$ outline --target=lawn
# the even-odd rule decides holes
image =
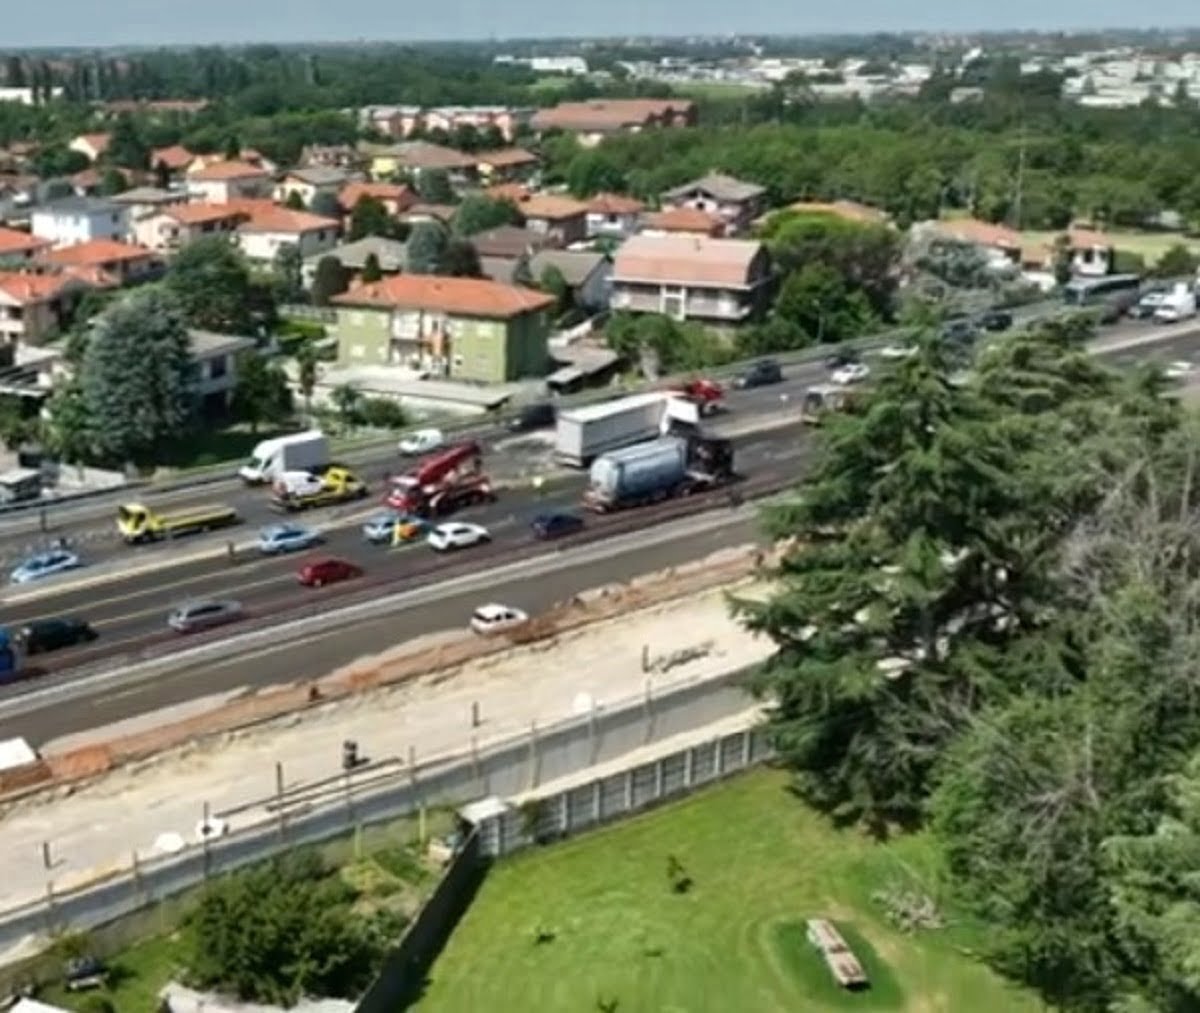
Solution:
[[[1107,231],[1115,249],[1128,251],[1141,256],[1148,265],[1152,265],[1170,248],[1181,243],[1187,247],[1195,254],[1200,254],[1200,241],[1186,237],[1179,233],[1118,231]],[[1053,243],[1058,233],[1047,231],[1024,231],[1022,235],[1023,241],[1032,245],[1040,244],[1049,245]]]
[[[851,832],[838,832],[789,794],[784,774],[759,770],[670,806],[564,843],[529,852],[496,865],[431,973],[429,985],[417,1008],[426,1013],[610,1010],[618,1012],[747,1010],[760,1013],[854,1009],[910,1011],[1030,1011],[1042,1008],[1033,997],[1015,990],[963,952],[973,942],[970,927],[961,923],[911,936],[892,927],[871,895],[882,889],[921,887],[937,897],[941,872],[934,848],[921,836],[880,847]],[[804,920],[815,915],[831,918],[856,951],[874,985],[866,993],[841,993],[804,939]],[[694,885],[685,895],[670,890],[666,870],[670,855],[680,861]],[[554,938],[537,943],[538,933]]]

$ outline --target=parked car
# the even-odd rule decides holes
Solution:
[[[831,375],[832,381],[838,385],[845,386],[861,382],[869,376],[870,370],[866,364],[856,362],[844,366],[834,371]]]
[[[86,621],[72,617],[33,620],[20,628],[20,637],[29,655],[44,653],[94,641],[99,635]]]
[[[535,517],[531,524],[534,536],[540,540],[549,540],[575,533],[583,529],[584,521],[579,515],[566,512],[543,513]]]
[[[439,429],[430,428],[415,431],[406,436],[399,441],[398,448],[400,454],[407,456],[418,456],[430,453],[439,449],[446,443],[443,433]]]
[[[908,344],[894,343],[890,343],[879,349],[878,354],[880,358],[893,361],[908,358],[916,354],[918,350],[916,346]]]
[[[260,533],[258,544],[259,550],[263,555],[275,555],[308,549],[318,544],[322,540],[315,531],[298,525],[288,524],[280,524],[265,528]]]
[[[999,309],[994,309],[984,312],[979,319],[979,326],[990,332],[1005,332],[1013,326],[1014,318],[1011,312]]]
[[[10,582],[17,584],[24,584],[78,568],[83,565],[81,559],[74,553],[64,549],[55,549],[29,557],[10,572]]]
[[[307,587],[319,588],[326,585],[340,582],[362,576],[364,571],[357,565],[341,559],[329,558],[310,563],[301,568],[297,575],[300,584]]]
[[[783,372],[778,362],[772,359],[762,359],[753,363],[734,377],[734,386],[741,389],[747,389],[776,384],[783,381]]]
[[[362,526],[363,539],[372,545],[390,545],[400,542],[406,543],[414,541],[429,531],[429,521],[399,511],[389,510],[380,513],[368,519]]]
[[[507,426],[510,432],[516,433],[527,432],[555,425],[556,411],[555,406],[547,402],[542,402],[524,406],[517,415],[508,421]]]
[[[495,634],[522,624],[528,621],[528,614],[521,610],[513,607],[493,603],[482,606],[475,610],[470,621],[470,625],[473,631],[481,635]]]
[[[488,542],[491,537],[487,529],[481,525],[463,522],[452,522],[439,525],[431,530],[427,538],[428,544],[435,550],[441,552],[464,548]]]
[[[227,624],[241,619],[244,615],[241,603],[231,600],[200,600],[182,605],[173,611],[168,619],[169,627],[182,635]]]
[[[1156,288],[1144,292],[1135,304],[1128,308],[1128,316],[1133,319],[1143,320],[1153,318],[1154,314],[1163,303],[1168,293],[1166,289]]]

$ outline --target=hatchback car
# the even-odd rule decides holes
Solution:
[[[1013,314],[1005,310],[994,309],[984,312],[979,319],[979,325],[984,329],[991,332],[1001,332],[1006,331],[1012,327],[1014,322]]]
[[[431,530],[427,538],[427,543],[435,550],[441,552],[464,548],[488,542],[491,537],[487,529],[479,524],[460,522],[452,522],[439,525]]]
[[[414,542],[429,530],[429,523],[421,518],[406,514],[400,511],[391,510],[380,513],[368,519],[362,526],[363,539],[373,545],[388,545]]]
[[[405,456],[418,456],[432,452],[441,448],[445,442],[443,433],[437,429],[430,428],[416,431],[406,436],[399,441],[398,447],[399,453]]]
[[[83,565],[80,559],[75,553],[62,549],[56,549],[30,557],[14,569],[10,575],[10,582],[17,584],[24,584],[78,568]]]
[[[244,614],[240,603],[230,600],[203,600],[184,604],[171,613],[168,620],[169,627],[182,635],[227,624],[241,619]]]
[[[523,610],[495,603],[482,606],[475,610],[470,621],[470,625],[473,631],[481,635],[495,634],[522,624],[528,621],[528,616]]]
[[[39,619],[32,621],[21,628],[20,637],[29,655],[44,653],[94,641],[99,634],[85,621],[72,617]]]
[[[576,533],[584,528],[584,520],[576,514],[563,512],[541,514],[535,517],[531,524],[531,528],[535,537],[541,540],[548,540]]]
[[[734,378],[735,388],[747,389],[779,383],[783,380],[782,369],[774,359],[763,359],[753,363]]]
[[[275,555],[304,550],[312,547],[320,543],[320,537],[315,531],[298,525],[282,524],[264,528],[260,534],[258,543],[259,551],[265,555]]]
[[[344,560],[330,558],[308,564],[301,568],[297,575],[299,583],[304,586],[317,588],[362,576],[363,571],[359,566]]]

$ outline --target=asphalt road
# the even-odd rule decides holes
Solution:
[[[601,563],[562,570],[533,579],[524,578],[496,585],[487,592],[470,592],[387,616],[337,628],[332,634],[314,617],[311,635],[223,662],[180,667],[154,680],[118,692],[104,691],[78,699],[67,705],[51,705],[0,723],[0,739],[21,736],[36,748],[56,738],[219,693],[322,675],[340,666],[431,631],[464,626],[473,610],[486,600],[500,601],[535,614],[584,590],[699,558],[722,547],[747,543],[758,537],[754,520],[744,514],[719,529],[684,536],[662,544],[624,549]],[[286,583],[286,572],[269,579]],[[153,612],[160,619],[162,609]]]

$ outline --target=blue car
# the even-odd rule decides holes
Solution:
[[[273,555],[305,550],[320,543],[320,536],[312,530],[297,525],[281,524],[261,530],[259,541],[259,551],[265,555]]]
[[[30,557],[14,569],[10,575],[10,581],[15,584],[23,584],[81,567],[82,563],[77,555],[64,549],[55,549]]]
[[[547,540],[565,536],[582,530],[584,526],[583,519],[577,514],[565,513],[550,513],[538,515],[530,524],[535,537],[540,540]]]

